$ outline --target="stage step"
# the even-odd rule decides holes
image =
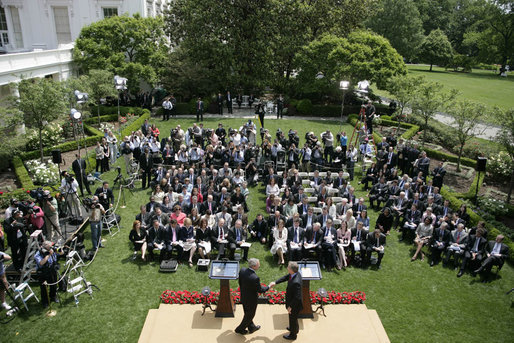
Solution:
[[[386,332],[378,315],[377,311],[372,309],[368,309],[368,315],[370,319],[370,321],[374,328],[378,338],[381,343],[389,343],[390,341]]]
[[[141,333],[139,338],[139,342],[150,342],[152,341],[151,337],[154,329],[157,318],[160,314],[158,309],[151,309],[149,311],[144,324],[143,329]]]

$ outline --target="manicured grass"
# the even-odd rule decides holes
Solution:
[[[430,268],[427,261],[409,262],[414,248],[410,244],[398,242],[397,232],[388,237],[386,251],[381,270],[363,270],[354,268],[330,273],[323,271],[323,280],[311,283],[313,289],[323,286],[328,290],[345,291],[364,291],[367,295],[367,306],[377,311],[392,342],[510,342],[514,334],[512,323],[512,296],[504,295],[514,284],[514,273],[511,266],[505,265],[498,280],[485,284],[480,283],[466,274],[461,279],[456,278],[456,271],[438,266]],[[139,187],[132,194],[125,190],[128,208],[119,210],[122,220],[122,233],[112,237],[105,236],[105,248],[100,250],[96,259],[85,272],[86,278],[102,290],[94,292],[94,301],[84,294],[77,308],[72,301],[64,302],[63,306],[53,306],[57,311],[57,317],[47,318],[39,305],[32,303],[30,313],[21,315],[9,324],[2,326],[1,342],[64,341],[70,339],[75,342],[136,342],[149,309],[158,307],[160,294],[164,289],[187,290],[199,290],[206,285],[219,290],[219,283],[208,279],[207,273],[197,271],[181,264],[176,274],[159,274],[157,262],[145,263],[139,260],[131,262],[132,247],[128,240],[128,233],[139,205],[148,201],[149,190],[141,191]],[[338,122],[285,120],[281,121],[271,120],[266,123],[273,135],[279,124],[283,130],[292,126],[300,132],[302,145],[305,131],[313,131],[317,134],[329,127],[336,133],[339,127]],[[269,283],[285,273],[285,268],[279,268],[266,247],[254,242],[250,251],[250,255],[261,259],[260,275],[262,282]],[[258,212],[264,212],[264,188],[259,186],[252,189],[249,201],[249,217],[252,221]],[[162,133],[167,132],[177,121],[163,122],[152,120],[157,123]],[[226,126],[239,127],[245,120],[232,119],[223,121]],[[193,120],[186,119],[179,121],[183,128],[190,126]],[[111,171],[103,177],[112,181],[117,172]],[[218,120],[206,120],[206,126],[215,127]],[[372,224],[377,219],[377,212],[371,211]],[[86,245],[90,247],[89,228],[86,233]],[[232,281],[231,286],[237,289],[237,282]],[[352,127],[344,126],[351,135]],[[173,336],[170,323],[170,341]],[[278,289],[283,290],[285,285],[279,285]],[[358,195],[366,195],[359,190]],[[123,165],[121,158],[117,163]],[[352,184],[357,186],[357,179]],[[116,199],[119,193],[115,190]]]

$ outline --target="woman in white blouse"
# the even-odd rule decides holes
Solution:
[[[325,205],[328,209],[328,212],[331,217],[332,215],[332,218],[336,218],[337,216],[336,207],[333,203],[332,197],[328,197],[326,201]]]
[[[346,222],[346,225],[349,231],[356,227],[356,220],[353,216],[353,211],[352,209],[348,209],[345,216],[344,215],[343,221]]]
[[[273,177],[270,181],[270,182],[266,187],[266,196],[270,197],[268,196],[271,194],[275,194],[273,195],[278,196],[280,193],[280,188],[276,184],[274,179]]]
[[[273,234],[274,240],[273,245],[270,250],[273,255],[276,253],[279,259],[278,264],[283,265],[285,264],[284,259],[284,255],[287,251],[287,240],[288,232],[285,228],[285,222],[281,219],[278,223],[277,227],[273,229]]]

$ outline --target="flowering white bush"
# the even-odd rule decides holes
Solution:
[[[104,132],[106,128],[109,132],[110,131],[114,132],[115,128],[114,124],[107,122],[102,122],[100,125],[100,131]]]
[[[64,131],[62,127],[59,123],[49,123],[43,130],[42,133],[42,138],[43,146],[46,147],[54,146],[64,141]],[[39,149],[39,134],[38,130],[34,129],[30,129],[27,133],[27,146],[29,150],[34,150]]]
[[[506,151],[500,151],[499,153],[491,155],[488,162],[488,170],[495,176],[503,178],[509,178],[511,174],[514,167],[514,163],[509,155]]]
[[[34,184],[40,185],[53,184],[58,183],[59,179],[59,170],[57,164],[54,164],[50,159],[46,164],[42,163],[38,160],[31,160],[26,162],[26,166],[29,172],[32,177]]]

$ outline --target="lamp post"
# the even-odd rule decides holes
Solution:
[[[345,91],[349,89],[350,82],[348,81],[340,81],[339,87],[342,91],[342,96],[341,115],[341,120],[339,130],[340,132],[342,128],[343,117],[344,109]]]
[[[121,133],[120,114],[120,91],[126,90],[128,88],[126,87],[128,79],[117,75],[115,76],[114,77],[114,81],[116,90],[118,90],[118,105],[117,103],[118,109],[117,113],[118,115],[119,130],[119,134],[121,137]]]
[[[72,119],[74,127],[74,135],[76,126],[77,134],[82,136],[81,138],[85,140],[85,136],[83,126],[82,117],[82,113],[76,110],[77,109],[72,109],[70,115]],[[88,102],[88,97],[89,97],[88,93],[80,92],[79,90],[75,90],[74,92],[76,103],[81,105]],[[88,145],[84,144],[86,160],[86,163],[89,164],[87,158],[87,146]],[[78,147],[78,153],[80,159],[80,146],[77,140]],[[78,127],[78,123],[80,123],[80,132]]]
[[[82,116],[81,112],[80,112],[74,108],[72,108],[70,112],[70,117],[72,121],[74,137],[75,141],[76,139],[77,145],[78,155],[80,159],[80,150],[81,150],[79,141],[77,139],[77,123],[82,117]]]

